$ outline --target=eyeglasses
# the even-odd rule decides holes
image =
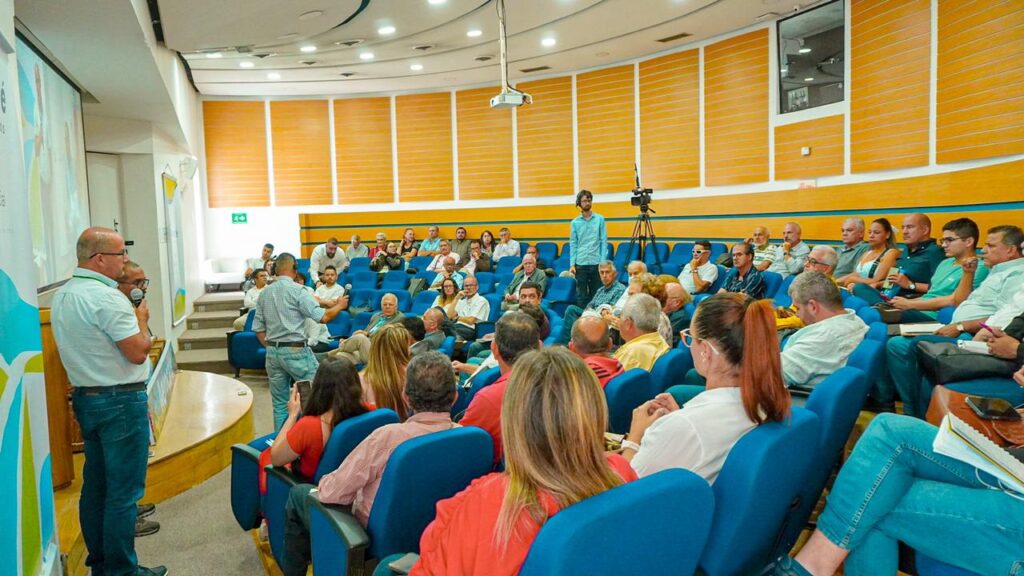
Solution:
[[[692,252],[693,255],[698,256],[703,254],[707,252],[706,250],[700,250],[694,249]]]
[[[943,237],[940,241],[940,245],[944,245],[942,246],[948,245],[958,240],[963,240],[963,238],[959,237]]]
[[[141,289],[146,290],[150,283],[150,278],[143,278],[131,282],[125,281],[119,281],[120,284],[129,284],[137,286]]]
[[[824,266],[828,266],[828,264],[810,257],[806,258],[806,263],[812,266],[817,266],[819,265]]]
[[[97,252],[90,255],[89,259],[90,259],[98,255],[111,256],[118,256],[123,257],[127,256],[127,250],[126,248],[119,252]]]
[[[711,344],[706,340],[702,340],[692,335],[691,330],[688,328],[681,331],[682,338],[682,342],[687,348],[691,348],[694,343],[698,341],[703,341],[716,355],[719,354],[718,350]]]

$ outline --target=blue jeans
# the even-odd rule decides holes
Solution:
[[[577,264],[575,277],[576,279],[576,305],[581,308],[585,309],[589,304],[597,290],[602,286],[598,270],[598,265],[581,265]]]
[[[833,543],[850,552],[843,570],[849,576],[897,573],[898,541],[902,541],[919,552],[941,561],[981,574],[1024,574],[1024,503],[1000,491],[989,489],[977,478],[975,467],[935,453],[931,448],[938,429],[926,422],[893,414],[880,414],[871,423],[840,472],[818,522],[818,529]],[[985,481],[991,484],[995,480],[985,475]]]
[[[81,388],[76,388],[72,395],[73,408],[84,440],[85,461],[83,472],[83,483],[79,507],[81,529],[88,553],[86,561],[94,576],[134,575],[139,568],[134,544],[137,503],[144,495],[149,445],[149,428],[147,395],[145,391],[129,392],[106,392],[96,395],[86,395]]]
[[[301,348],[268,346],[266,357],[266,369],[268,376],[273,409],[274,427],[275,431],[279,430],[287,418],[287,405],[292,385],[295,381],[304,380],[312,380],[315,376],[318,366],[316,358],[310,348],[306,347]]]
[[[571,339],[571,332],[573,324],[582,316],[585,308],[575,305],[571,305],[567,307],[563,317],[562,329],[558,334],[555,343],[560,344],[567,345]]]
[[[931,387],[922,385],[923,377],[916,357],[916,343],[924,341],[933,342],[955,342],[957,339],[934,335],[925,335],[911,338],[901,336],[890,338],[886,344],[888,372],[891,380],[876,383],[873,392],[877,400],[886,402],[894,400],[893,393],[898,393],[904,404],[904,414],[924,419],[930,400]]]

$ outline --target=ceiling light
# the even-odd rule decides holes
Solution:
[[[375,57],[373,53],[371,52],[364,52],[360,53],[359,58],[363,60],[371,60]]]
[[[254,67],[254,63],[250,61],[243,61],[238,64],[242,68],[252,68]]]
[[[472,29],[467,32],[467,36],[473,38],[479,37],[482,35],[482,31],[478,29]]]
[[[281,77],[280,73],[272,72],[267,74],[267,78],[271,80],[279,80]]]
[[[423,70],[423,65],[421,64],[414,64],[410,65],[410,70],[415,71],[419,71]]]
[[[215,59],[222,58],[223,54],[219,52],[211,52],[205,54],[206,58],[213,59]]]
[[[556,42],[556,39],[552,37],[547,37],[549,38],[544,38],[541,42],[542,45],[546,47],[550,47],[555,46]]]
[[[319,10],[314,10],[305,13],[299,16],[299,21],[304,21],[314,19],[319,17],[323,15],[323,12]]]
[[[378,33],[381,35],[390,35],[395,33],[396,29],[394,26],[384,26],[378,29]]]
[[[300,51],[304,53],[309,53],[316,52],[318,48],[314,45],[303,45],[305,46],[300,47]]]
[[[434,5],[439,5],[443,4],[448,0],[428,0],[429,4]]]
[[[805,79],[804,77],[804,82],[813,82],[814,80],[814,78],[812,77],[806,77]]]
[[[801,47],[803,48],[799,48],[798,53],[803,54],[811,53],[812,49],[808,47]]]

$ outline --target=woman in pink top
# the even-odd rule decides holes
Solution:
[[[412,570],[413,575],[462,575],[511,576],[518,573],[536,536],[546,520],[566,507],[636,478],[636,474],[619,455],[605,455],[603,435],[607,425],[607,411],[602,389],[592,371],[576,356],[564,348],[547,348],[520,356],[512,370],[501,413],[501,425],[507,471],[478,478],[465,490],[454,497],[437,503],[437,517],[425,530],[420,543],[421,557]]]

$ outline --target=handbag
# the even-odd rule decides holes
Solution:
[[[986,354],[981,354],[960,349],[955,342],[936,342],[922,341],[916,343],[915,350],[918,361],[923,373],[933,384],[937,385],[982,378],[997,377],[1011,377],[1018,367],[1015,362]]]

